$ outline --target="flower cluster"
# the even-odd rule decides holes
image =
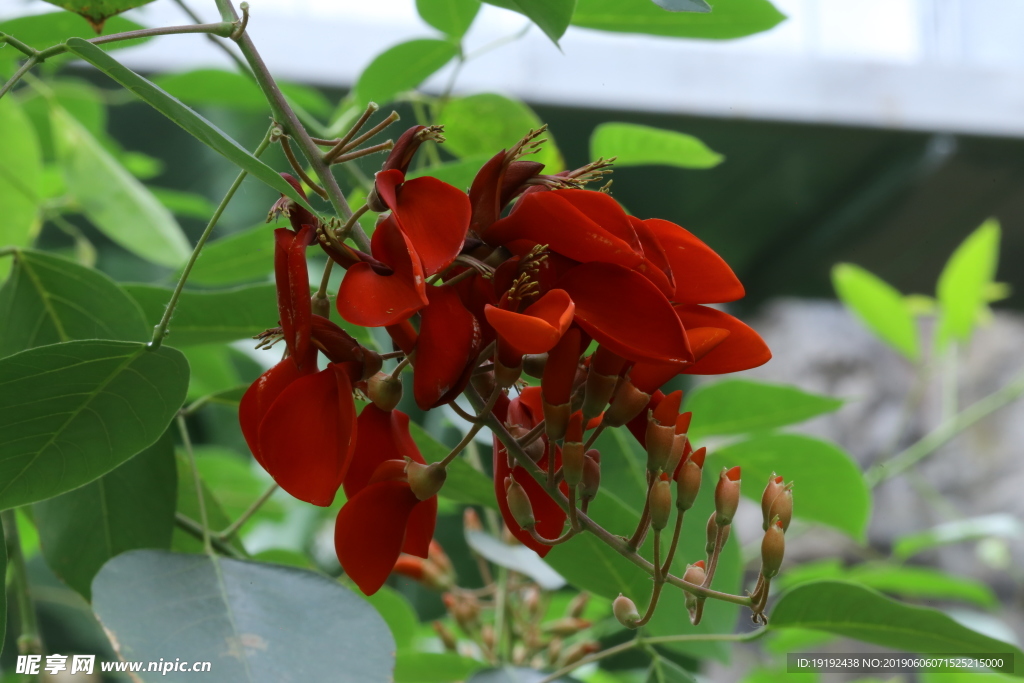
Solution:
[[[658,389],[678,374],[722,374],[766,363],[771,354],[759,335],[736,318],[709,305],[738,300],[745,292],[731,269],[713,250],[685,229],[667,221],[632,217],[607,193],[582,188],[605,172],[605,161],[556,175],[544,175],[542,165],[526,158],[538,143],[539,130],[485,163],[467,193],[430,176],[408,178],[409,163],[423,141],[443,141],[438,127],[415,126],[397,141],[375,180],[366,209],[380,213],[367,253],[345,243],[350,226],[327,225],[291,200],[282,199],[273,210],[287,215],[293,227],[275,230],[275,260],[280,326],[266,334],[285,341],[287,356],[254,383],[241,403],[242,430],[257,460],[288,493],[316,505],[330,505],[342,485],[348,499],[337,517],[335,545],[344,571],[368,594],[380,588],[402,553],[426,558],[447,461],[427,465],[409,434],[408,416],[396,409],[401,392],[400,377],[380,374],[382,359],[335,325],[310,297],[305,249],[316,242],[345,272],[336,298],[337,314],[353,325],[385,328],[396,350],[413,369],[412,394],[418,408],[428,410],[451,403],[467,389],[489,398],[478,423],[495,416],[575,507],[578,493],[583,511],[598,489],[601,454],[585,445],[587,432],[626,425],[649,451],[652,483],[675,476],[694,455],[685,436],[690,416],[679,414],[680,392],[666,396]],[[496,495],[508,527],[520,541],[543,555],[564,529],[568,513],[496,435],[492,466]],[[372,400],[358,415],[352,395],[357,390]],[[522,387],[523,373],[540,379],[539,386]]]

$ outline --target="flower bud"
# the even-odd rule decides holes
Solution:
[[[614,394],[609,407],[605,412],[603,422],[609,427],[619,427],[629,422],[643,411],[650,402],[650,395],[637,389],[627,378],[620,382]]]
[[[671,453],[674,439],[674,428],[669,425],[662,425],[654,416],[654,411],[649,411],[645,439],[645,444],[647,452],[647,470],[652,473],[666,470]]]
[[[617,375],[602,375],[591,368],[587,376],[582,407],[584,418],[587,422],[601,414],[605,409],[619,379]]]
[[[577,617],[581,617],[585,611],[590,599],[590,594],[584,591],[580,593],[572,599],[566,611],[568,616]]]
[[[785,547],[784,532],[781,521],[774,517],[762,540],[761,549],[762,566],[761,572],[765,578],[770,579],[778,574],[783,560]]]
[[[769,519],[779,518],[783,531],[787,531],[791,521],[793,512],[793,501],[792,484],[789,484],[778,494],[772,502],[769,512]]]
[[[687,565],[685,572],[683,576],[683,580],[689,583],[699,586],[703,584],[706,576],[705,565],[705,561],[701,560],[693,564]]]
[[[311,310],[312,314],[325,318],[329,318],[331,306],[330,303],[330,299],[326,296],[313,295],[311,298]]]
[[[737,466],[730,469],[723,468],[715,493],[715,502],[718,524],[722,526],[730,524],[735,514],[739,504],[741,468]]]
[[[771,504],[784,487],[783,482],[783,477],[777,475],[773,471],[769,478],[768,483],[762,495],[761,506],[763,521],[762,529],[767,530],[770,521],[772,517],[770,513]]]
[[[446,479],[447,471],[439,462],[426,465],[407,459],[406,474],[410,488],[419,500],[423,501],[435,496],[442,487]]]
[[[432,624],[433,628],[447,651],[456,652],[458,647],[458,642],[456,638],[446,626],[441,621],[434,621]]]
[[[613,613],[617,620],[624,626],[631,629],[636,628],[636,624],[641,618],[634,602],[621,594],[613,601]]]
[[[513,386],[520,377],[522,373],[522,360],[520,358],[517,364],[512,367],[507,366],[497,354],[494,361],[494,375],[496,383],[503,388],[508,388]]]
[[[583,641],[575,644],[566,649],[563,656],[556,662],[559,668],[570,666],[577,663],[586,656],[598,652],[601,648],[600,643],[593,641]]]
[[[594,499],[598,492],[600,484],[600,452],[596,449],[591,449],[585,452],[583,475],[581,482],[582,487],[581,494],[581,500],[585,502]]]
[[[513,518],[519,526],[525,530],[533,529],[536,523],[533,512],[531,503],[524,488],[513,477],[509,476],[505,479],[507,501],[510,512]]]
[[[672,508],[672,496],[671,485],[666,475],[662,475],[654,484],[651,490],[650,497],[650,517],[652,529],[659,531],[667,526]]]
[[[675,479],[677,486],[677,496],[676,505],[682,512],[690,509],[694,503],[699,491],[702,477],[702,469],[706,454],[706,448],[702,447],[691,454],[678,470]]]
[[[706,531],[706,544],[705,549],[706,553],[709,557],[713,554],[715,549],[718,530],[717,519],[717,512],[712,512],[708,520]]]
[[[535,463],[539,461],[544,457],[546,450],[546,445],[544,439],[538,437],[522,448],[524,451]],[[519,440],[526,436],[531,430],[519,425],[512,425],[507,427],[512,436]],[[514,464],[514,460],[510,454],[510,463]]]
[[[367,395],[376,407],[384,411],[391,411],[398,405],[402,397],[403,389],[401,380],[385,372],[379,372],[367,379]]]
[[[582,481],[585,461],[582,439],[582,413],[578,411],[572,415],[562,448],[562,471],[564,480],[569,487],[575,487]]]
[[[535,586],[528,586],[524,592],[523,603],[528,613],[532,617],[536,617],[541,606],[541,597],[539,589]]]
[[[572,414],[571,406],[569,402],[557,405],[553,405],[542,399],[542,407],[545,420],[545,434],[547,435],[549,442],[557,442],[562,440],[565,436],[569,425],[569,421]]]
[[[590,627],[591,623],[589,620],[575,617],[563,617],[544,625],[544,631],[548,632],[561,637],[566,637],[574,635],[580,631]]]
[[[539,379],[543,376],[543,372],[548,358],[548,353],[540,354],[528,354],[523,356],[523,372],[527,375]]]

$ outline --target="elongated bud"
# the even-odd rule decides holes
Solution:
[[[658,530],[664,529],[668,524],[672,508],[672,487],[666,475],[662,475],[652,488],[650,495],[650,513],[651,525],[653,529]]]
[[[485,647],[490,650],[494,649],[496,642],[496,635],[493,626],[490,624],[483,624],[481,631],[481,639]]]
[[[777,475],[773,471],[769,478],[768,483],[763,493],[761,501],[761,507],[763,519],[762,529],[767,530],[771,519],[770,510],[772,503],[784,487],[783,481],[783,477]]]
[[[603,375],[591,368],[587,376],[582,407],[584,417],[587,422],[601,414],[605,409],[618,381],[618,375]]]
[[[654,411],[649,411],[645,438],[645,444],[647,452],[647,470],[652,473],[666,470],[674,442],[674,430],[672,426],[660,424],[654,416]]]
[[[715,502],[718,524],[722,526],[730,524],[735,514],[739,504],[741,468],[737,466],[730,469],[723,468],[715,493]]]
[[[523,447],[524,452],[535,462],[539,461],[544,457],[546,449],[546,445],[543,438],[538,437]],[[507,427],[511,435],[520,440],[528,434],[531,430],[519,425],[512,425]],[[510,463],[515,463],[510,453]]]
[[[523,356],[523,372],[530,376],[538,379],[542,377],[545,369],[548,358],[548,353],[530,354]]]
[[[600,642],[592,641],[583,641],[575,644],[566,649],[563,656],[557,662],[559,668],[566,667],[575,664],[588,655],[598,652],[601,648]]]
[[[570,403],[568,402],[561,404],[553,405],[542,399],[542,405],[545,421],[545,432],[550,442],[557,442],[565,438],[572,412]]]
[[[617,620],[624,626],[631,629],[636,628],[636,624],[641,618],[634,602],[621,594],[613,601],[613,613]]]
[[[525,590],[525,594],[523,598],[523,603],[531,617],[537,616],[538,612],[542,605],[540,591],[536,586],[530,586]]]
[[[447,651],[456,652],[458,647],[458,642],[456,638],[446,626],[441,621],[434,621],[432,624],[433,629],[438,636]]]
[[[509,476],[505,480],[507,500],[508,506],[514,520],[525,530],[533,529],[536,523],[533,512],[531,503],[524,489],[513,477]]]
[[[717,512],[712,512],[708,520],[706,531],[706,544],[705,548],[706,554],[710,557],[714,552],[718,531],[717,516]]]
[[[497,353],[494,360],[494,375],[496,383],[503,388],[508,388],[513,386],[522,374],[522,363],[521,356],[518,360],[518,364],[512,367],[507,366]]]
[[[701,560],[693,564],[687,565],[685,572],[683,576],[683,580],[689,583],[697,585],[702,585],[706,577],[705,562]]]
[[[699,491],[702,477],[702,469],[706,454],[706,448],[702,447],[691,454],[678,470],[675,479],[677,486],[677,494],[676,505],[682,512],[690,509],[694,503]]]
[[[570,487],[575,487],[582,481],[584,468],[584,453],[582,439],[582,413],[577,411],[570,419],[562,449],[562,471],[565,482]]]
[[[329,297],[314,295],[311,298],[311,312],[315,315],[325,318],[329,318],[331,306]]]
[[[384,411],[391,411],[398,405],[402,397],[403,391],[401,379],[393,377],[390,373],[379,372],[367,379],[367,394],[374,405]]]
[[[778,494],[772,502],[769,512],[769,519],[778,518],[784,531],[787,531],[791,521],[793,512],[793,502],[792,483],[790,483]]]
[[[589,620],[573,617],[563,617],[563,618],[555,620],[544,625],[544,631],[563,637],[572,636],[582,630],[590,627],[591,623]]]
[[[598,492],[600,485],[600,452],[596,449],[591,449],[585,452],[583,477],[582,478],[581,500],[585,502],[589,501],[595,498]]]
[[[780,520],[776,517],[772,521],[762,540],[761,549],[762,566],[761,573],[768,579],[775,577],[779,572],[783,560],[785,548],[784,531]]]
[[[577,617],[581,617],[585,611],[590,599],[590,594],[584,591],[580,593],[572,599],[566,611],[567,616]]]
[[[638,389],[626,378],[619,383],[610,404],[603,417],[603,423],[610,427],[619,427],[629,422],[643,411],[650,402],[650,395]]]
[[[439,462],[425,465],[408,459],[406,467],[406,473],[411,490],[421,502],[435,496],[442,487],[446,479],[447,471]]]

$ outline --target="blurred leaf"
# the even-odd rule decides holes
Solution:
[[[696,12],[705,13],[711,11],[711,7],[703,0],[652,0],[656,4],[667,11],[680,12]]]
[[[482,163],[504,149],[511,147],[532,130],[539,128],[543,123],[532,109],[523,102],[492,93],[484,93],[449,100],[437,115],[438,122],[446,125],[444,149],[458,156],[479,158],[480,162],[474,162],[478,171]],[[549,132],[543,135],[548,140],[538,154],[530,155],[528,159],[545,164],[544,172],[550,174],[560,172],[564,167],[562,156]]]
[[[519,544],[509,545],[483,531],[467,530],[464,535],[468,544],[476,553],[496,564],[528,576],[532,579],[544,590],[557,590],[565,586],[565,580],[531,549]]]
[[[449,466],[445,483],[439,494],[441,497],[461,503],[482,506],[497,510],[497,506],[492,480],[474,468],[462,457],[457,457]],[[411,422],[409,426],[411,434],[427,463],[437,462],[444,459],[451,450],[435,439],[419,425]]]
[[[426,166],[411,172],[405,176],[409,179],[424,176],[432,176],[457,188],[465,191],[469,189],[477,173],[488,159],[484,157],[473,157],[432,166]]]
[[[187,457],[177,453],[175,459],[177,474],[177,496],[176,511],[197,522],[202,519],[196,492],[195,479]],[[232,520],[227,516],[216,497],[205,482],[201,482],[209,527],[214,531],[221,531],[229,526]],[[179,528],[173,530],[172,549],[179,552],[196,553],[204,553],[202,541]],[[244,548],[236,535],[229,544],[244,555]]]
[[[5,589],[0,591],[0,643],[5,642],[6,617],[7,613],[6,596],[6,582]],[[0,576],[7,577],[6,533],[1,523],[0,526]]]
[[[56,45],[74,36],[93,38],[97,35],[95,31],[86,20],[72,13],[60,11],[8,19],[0,23],[0,32],[9,34],[37,49],[42,50]],[[137,23],[122,17],[112,17],[103,25],[102,36],[145,28]],[[124,41],[119,41],[107,44],[106,49],[122,49],[138,45],[150,40],[149,37]],[[11,48],[0,49],[0,60],[23,58],[23,54]]]
[[[986,295],[995,276],[998,262],[1000,237],[1001,232],[999,222],[994,219],[989,219],[967,237],[951,256],[939,277],[937,288],[937,296],[940,306],[939,343],[943,344],[951,338],[964,342],[968,341],[976,325],[980,313],[986,304]]]
[[[196,446],[195,451],[198,469],[204,483],[213,492],[228,518],[235,519],[241,516],[267,489],[273,482],[258,476],[252,465],[254,461],[250,457],[241,455],[231,450],[215,446]],[[284,509],[279,501],[272,498],[265,502],[259,511],[262,518],[277,521],[284,515]]]
[[[836,445],[807,436],[792,434],[768,434],[725,446],[709,454],[704,468],[705,476],[704,488],[715,488],[721,467],[740,465],[742,469],[742,493],[758,503],[771,473],[775,472],[794,483],[794,517],[826,524],[845,532],[859,540],[863,540],[870,514],[871,496],[858,466],[848,454]]]
[[[150,186],[149,189],[156,198],[169,210],[176,215],[204,220],[208,220],[216,209],[215,205],[204,196],[196,193],[188,192]]]
[[[764,647],[767,651],[780,654],[784,654],[805,651],[819,651],[818,647],[836,638],[835,634],[809,629],[787,628],[771,632],[766,640]]]
[[[91,84],[77,79],[62,78],[47,81],[46,90],[24,89],[18,92],[23,111],[30,119],[36,131],[44,160],[51,161],[57,157],[52,131],[50,110],[54,102],[79,122],[109,151],[113,154],[118,150],[117,144],[110,139],[106,132],[107,110],[101,90]]]
[[[444,683],[463,681],[473,673],[487,666],[483,662],[453,653],[439,653],[412,652],[408,653],[399,653],[396,659],[394,678],[395,683]]]
[[[0,510],[49,498],[85,484],[105,474],[158,439],[183,402],[188,385],[188,365],[181,353],[166,346],[153,350],[140,343],[86,340],[37,347],[0,360],[0,489]]]
[[[146,180],[151,179],[159,175],[163,172],[164,166],[161,160],[143,153],[132,151],[123,151],[116,155],[117,161],[134,176],[141,180]]]
[[[359,592],[357,594],[372,605],[377,612],[387,624],[396,644],[397,649],[401,651],[412,647],[415,634],[419,627],[419,622],[415,611],[410,603],[402,594],[387,586],[383,586],[378,592],[370,596],[366,596]]]
[[[51,121],[68,191],[88,218],[99,230],[126,249],[145,259],[161,265],[174,266],[181,264],[191,254],[191,246],[173,217],[141,183],[127,172],[98,142],[85,128],[58,106],[51,108]]]
[[[926,295],[914,294],[909,294],[904,297],[904,301],[908,309],[913,316],[934,315],[938,309],[938,302],[932,297]]]
[[[637,525],[646,496],[646,453],[625,430],[606,430],[594,443],[602,455],[601,490],[590,506],[588,515],[615,535],[630,537]],[[613,600],[621,592],[639,605],[646,605],[650,595],[651,577],[591,534],[586,533],[552,549],[545,560],[575,586]],[[705,557],[705,522],[714,508],[713,486],[704,485],[692,509],[688,512],[672,567],[672,574],[681,577],[687,564]],[[681,619],[686,620],[683,591],[667,588],[645,632],[655,636],[678,634]],[[687,632],[706,634],[730,632],[739,612],[737,605],[708,600],[701,625],[687,628]],[[716,590],[739,593],[742,571],[737,542],[729,542],[721,555],[713,586]],[[725,643],[705,642],[679,642],[665,645],[672,650],[698,657],[728,661],[729,648]],[[649,561],[652,556],[652,542],[649,538],[639,553]]]
[[[696,137],[674,131],[633,124],[612,122],[600,124],[593,132],[590,143],[591,159],[616,157],[615,166],[662,165],[696,169],[714,168],[724,160],[724,156],[712,150]]]
[[[417,11],[422,19],[428,24],[456,40],[461,38],[469,28],[480,9],[480,0],[416,0]]]
[[[154,661],[187,654],[192,660],[209,661],[218,681],[276,683],[287,680],[333,681],[340,683],[390,683],[394,657],[394,644],[383,620],[348,588],[325,576],[306,570],[210,556],[185,555],[163,551],[137,550],[119,556],[105,565],[93,584],[93,608],[122,659]],[[160,614],[160,619],[140,619],[139,614]]]
[[[786,18],[767,0],[708,0],[713,10],[709,13],[674,13],[666,12],[648,0],[579,0],[572,18],[572,26],[616,32],[636,33],[685,38],[726,39],[743,37],[771,29]]]
[[[108,18],[120,13],[149,3],[154,0],[45,0],[51,4],[58,6],[83,17],[90,23],[97,33],[101,32],[104,24]]]
[[[115,283],[103,273],[47,253],[30,250],[19,250],[14,253],[15,266],[10,276],[0,289],[0,318],[4,323],[0,328],[0,358],[29,348],[79,339],[107,339],[127,341],[144,341],[149,339],[149,329],[138,305]]]
[[[918,360],[920,352],[917,327],[910,307],[899,291],[868,271],[853,264],[840,263],[832,268],[833,285],[840,299],[875,335],[911,360]]]
[[[791,627],[816,629],[902,651],[923,654],[955,653],[960,654],[1012,654],[1017,658],[1024,657],[1024,653],[1015,647],[968,629],[937,610],[907,605],[892,600],[870,589],[844,582],[823,581],[799,586],[784,594],[772,610],[768,628],[772,630]],[[1011,663],[1007,673],[1014,673]]]
[[[724,380],[700,386],[686,397],[685,410],[694,412],[690,434],[693,441],[707,435],[738,434],[765,430],[805,421],[813,417],[835,411],[843,405],[843,400],[805,392],[793,386],[771,384],[745,380]]]
[[[182,350],[190,365],[190,383],[187,397],[189,401],[233,389],[243,384],[242,379],[233,364],[231,358],[232,349],[222,344],[204,345],[187,347]]]
[[[577,0],[484,0],[490,4],[521,13],[535,23],[556,45],[567,29],[577,7]]]
[[[458,45],[447,40],[431,39],[416,39],[395,45],[375,57],[360,75],[354,88],[354,94],[361,107],[372,101],[382,105],[392,101],[399,94],[414,89],[430,76],[439,70],[460,53]]]
[[[539,683],[547,680],[547,674],[543,672],[525,668],[519,668],[506,665],[500,668],[488,669],[477,671],[465,683]],[[572,683],[577,680],[567,676],[563,676],[556,679],[550,683]]]
[[[40,225],[38,214],[41,197],[42,156],[36,134],[30,121],[13,97],[0,98],[0,148],[3,152],[0,156],[0,203],[4,207],[3,219],[0,223],[0,247],[13,246],[23,247],[31,244]],[[0,259],[0,279],[6,275],[11,265],[6,259]],[[16,52],[8,46],[6,52]]]
[[[170,548],[177,494],[177,480],[172,437],[166,432],[157,442],[98,479],[84,486],[34,505],[33,514],[39,533],[44,557],[53,572],[88,601],[93,578],[109,559],[125,551],[140,548]]]
[[[1024,525],[1014,516],[1007,514],[996,514],[953,521],[938,525],[928,530],[904,536],[897,540],[892,551],[897,558],[905,559],[930,548],[957,543],[995,537],[1013,539],[1020,538],[1024,533]]]
[[[251,112],[270,112],[269,104],[253,79],[238,72],[215,69],[197,69],[181,73],[162,75],[153,79],[153,83],[174,97],[191,106],[217,106]],[[326,116],[331,112],[331,104],[318,90],[304,86],[279,82],[279,86],[288,99],[315,115]]]
[[[288,196],[307,209],[314,211],[311,205],[286,181],[272,168],[258,159],[211,123],[152,83],[122,65],[96,46],[79,38],[72,38],[66,43],[73,54],[90,63],[176,123],[198,140],[220,154],[240,168],[248,172],[274,189]]]
[[[655,656],[652,661],[651,666],[646,675],[645,683],[693,683],[695,680],[692,674],[676,664],[664,658]]]
[[[273,284],[268,283],[217,291],[183,291],[169,327],[168,341],[179,346],[227,342],[250,338],[268,328],[276,326],[278,319],[276,289]],[[159,322],[173,289],[150,285],[130,284],[124,286],[125,291],[140,305],[150,325],[154,326]]]
[[[189,277],[189,283],[211,286],[227,285],[266,279],[273,270],[274,239],[272,227],[262,224],[252,228],[228,235],[210,242],[204,248]]]

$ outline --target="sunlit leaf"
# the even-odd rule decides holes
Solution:
[[[69,12],[59,11],[14,18],[0,22],[0,32],[9,34],[37,49],[42,50],[59,44],[72,37],[93,38],[97,35],[95,31],[84,18]],[[106,22],[100,35],[108,35],[142,29],[140,24],[116,15]],[[142,44],[152,38],[140,38],[109,43],[106,49],[122,49]],[[9,59],[19,59],[25,56],[20,52],[9,48],[0,50],[0,60]]]
[[[429,175],[465,191],[469,189],[477,173],[488,159],[478,156],[445,163],[434,166],[426,166],[410,172],[406,177],[410,179]]]
[[[1024,526],[1015,516],[1007,514],[995,514],[946,522],[929,529],[904,536],[896,540],[893,551],[896,556],[904,559],[931,548],[958,543],[989,538],[999,538],[1016,539],[1024,536]]]
[[[218,291],[184,291],[169,327],[168,340],[178,346],[234,341],[252,337],[266,329],[277,325],[278,317],[275,285],[268,283]],[[123,287],[141,307],[150,325],[157,325],[172,292],[171,288],[131,284]]]
[[[0,524],[0,575],[7,576],[6,570],[7,564],[6,545],[7,547],[5,531],[2,524]],[[7,608],[6,603],[6,589],[0,592],[0,643],[5,637]]]
[[[203,220],[209,219],[216,207],[205,197],[199,194],[149,186],[149,189],[158,200],[162,204],[175,215]]]
[[[217,286],[264,280],[273,270],[273,257],[274,249],[273,228],[264,224],[208,242],[190,274],[189,282],[202,285]]]
[[[792,386],[771,384],[746,380],[725,380],[702,385],[686,396],[685,410],[693,412],[690,434],[692,439],[697,440],[702,436],[736,434],[766,430],[797,423],[837,410],[843,405],[843,401],[830,397],[809,393]]]
[[[410,603],[402,594],[387,586],[383,587],[371,596],[366,596],[359,592],[355,593],[370,603],[387,624],[399,651],[411,647],[417,630],[420,625],[415,611]]]
[[[415,0],[418,13],[425,22],[454,39],[459,39],[466,33],[480,9],[480,0]]]
[[[707,13],[667,12],[648,0],[579,0],[571,24],[580,27],[616,32],[640,33],[672,37],[716,39],[727,39],[743,37],[771,29],[785,18],[768,0],[707,0],[713,10]]]
[[[86,19],[94,28],[98,32],[102,31],[105,21],[110,17],[120,13],[149,3],[154,0],[47,0],[45,1],[79,15]]]
[[[660,7],[668,11],[679,12],[707,12],[711,11],[711,7],[703,0],[651,0]]]
[[[1000,237],[1001,233],[999,222],[994,219],[989,219],[967,237],[953,253],[947,262],[938,280],[937,293],[940,309],[939,338],[941,343],[953,339],[964,342],[969,339],[987,302],[987,294],[994,279],[998,262]]]
[[[157,76],[152,82],[172,96],[191,106],[217,106],[244,111],[259,112],[269,112],[269,104],[253,79],[237,72],[214,69],[198,69],[187,72]],[[331,105],[324,96],[314,89],[279,81],[278,86],[288,98],[311,113],[325,117],[330,111]]]
[[[899,291],[868,271],[855,265],[843,263],[833,267],[832,272],[833,285],[841,301],[856,314],[861,321],[882,340],[911,360],[917,360],[920,352],[917,328],[911,308]]]
[[[577,0],[483,0],[490,4],[521,13],[532,21],[557,45],[559,40],[565,32],[574,15],[574,11],[577,6]]]
[[[460,157],[487,160],[503,149],[511,147],[529,132],[540,127],[543,123],[533,110],[523,102],[493,93],[484,93],[449,100],[438,113],[438,122],[446,125],[444,149]],[[531,155],[528,159],[545,164],[544,172],[550,174],[563,170],[564,162],[550,132],[545,132],[543,137],[547,139],[539,153]]]
[[[0,247],[13,246],[23,247],[30,244],[40,224],[38,215],[41,196],[42,157],[38,140],[32,124],[13,97],[4,97],[0,102],[0,148],[3,152],[0,156],[0,203],[3,207],[3,219],[0,223]],[[6,275],[10,267],[9,261],[0,259],[0,279]],[[6,53],[15,51],[8,46]]]
[[[202,518],[196,491],[195,478],[187,457],[181,453],[177,453],[175,459],[177,475],[177,496],[176,511],[181,514],[198,523]],[[216,533],[230,526],[231,521],[222,508],[218,499],[205,483],[201,482],[209,528]],[[204,553],[202,541],[177,526],[173,531],[172,549],[179,552]],[[237,536],[229,544],[237,551],[245,556],[245,551]]]
[[[679,132],[634,124],[612,122],[600,124],[592,133],[590,145],[592,159],[616,157],[615,166],[662,165],[696,169],[712,168],[724,160],[724,156],[712,150],[696,137]]]
[[[483,662],[454,653],[409,652],[397,654],[394,677],[395,683],[453,683],[466,680],[472,673],[486,666]]]
[[[459,50],[458,45],[447,40],[429,39],[416,39],[393,46],[377,56],[365,69],[360,76],[354,88],[355,97],[362,106],[372,101],[382,105],[392,101],[398,94],[414,89],[458,55]]]

